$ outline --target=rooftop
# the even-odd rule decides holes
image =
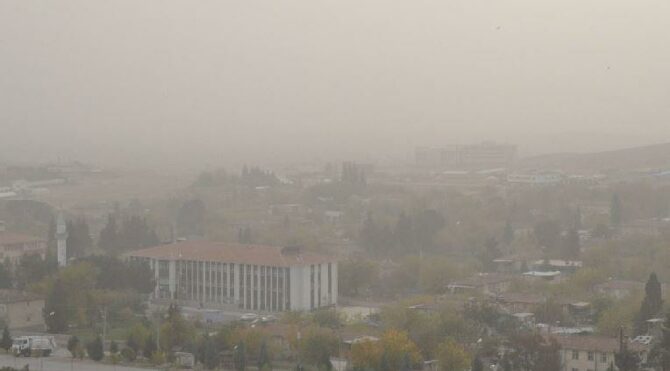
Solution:
[[[334,257],[309,252],[305,252],[298,248],[288,247],[253,245],[197,240],[199,241],[187,241],[148,248],[127,253],[126,256],[166,260],[214,261],[219,262],[287,267],[298,265],[322,264],[335,261]]]
[[[5,231],[0,231],[0,245],[9,245],[35,242],[44,241],[44,240],[40,238],[22,234]]]
[[[553,336],[561,346],[562,348],[566,349],[592,351],[609,352],[615,352],[619,350],[619,339],[612,337],[595,336],[575,335],[568,335],[564,336],[558,335],[560,336]],[[629,340],[628,345],[629,349],[637,351],[642,351],[647,350],[647,347],[637,342],[630,342]]]

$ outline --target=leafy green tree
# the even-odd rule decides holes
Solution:
[[[199,199],[192,199],[184,202],[177,212],[176,222],[177,224],[177,232],[179,236],[200,236],[204,235],[205,220],[206,214],[206,208],[204,202]]]
[[[237,344],[237,346],[233,349],[235,350],[234,355],[234,362],[235,370],[238,371],[245,371],[246,369],[246,350],[244,341]]]
[[[356,296],[360,294],[361,290],[368,289],[376,283],[379,274],[377,265],[371,261],[361,258],[350,258],[339,263],[338,268],[339,272],[338,277],[338,288],[343,295]]]
[[[65,288],[62,281],[58,278],[54,283],[46,299],[44,309],[44,317],[48,332],[53,333],[61,333],[68,329],[68,320],[69,316],[68,309],[68,293]]]
[[[469,356],[466,349],[451,339],[448,339],[439,346],[438,357],[440,369],[444,371],[464,371],[469,367],[470,363]]]
[[[112,354],[116,354],[119,352],[119,348],[118,343],[114,340],[112,340],[110,344],[110,353]]]
[[[643,300],[635,322],[635,333],[638,335],[643,334],[647,329],[646,321],[658,315],[661,310],[663,305],[661,285],[655,273],[651,273],[645,287],[645,296]]]
[[[209,336],[205,336],[202,343],[203,350],[202,358],[203,364],[205,368],[210,370],[214,369],[218,366],[219,362],[218,354],[215,341]]]
[[[86,347],[89,357],[93,360],[97,362],[101,361],[104,357],[103,345],[100,336],[97,336],[92,342],[87,343]]]
[[[548,251],[553,252],[559,247],[561,234],[561,228],[559,224],[555,221],[551,220],[545,220],[536,224],[534,228],[534,235],[538,243],[539,247],[546,248]]]
[[[0,263],[0,289],[8,289],[12,288],[12,277],[11,272],[8,268],[6,264]]]
[[[156,342],[156,341],[151,333],[146,339],[144,343],[144,345],[142,349],[143,351],[143,356],[148,359],[151,359],[154,353],[158,350]]]
[[[257,361],[257,366],[259,370],[265,369],[269,367],[270,370],[271,368],[271,362],[270,357],[268,351],[267,344],[264,340],[261,345],[259,355]]]
[[[567,259],[573,259],[577,258],[580,254],[580,250],[581,248],[579,235],[576,229],[572,228],[567,231],[566,235],[563,239],[563,257]]]
[[[478,356],[477,356],[473,358],[473,360],[471,368],[472,371],[482,371],[484,370],[484,366],[482,361],[480,357]]]
[[[3,330],[2,338],[0,340],[0,348],[4,349],[7,353],[8,352],[12,345],[12,339],[9,330],[8,326],[5,326]]]
[[[620,340],[620,345],[619,349],[615,354],[615,365],[619,371],[636,371],[640,370],[641,363],[641,359],[639,355],[635,352],[628,349],[626,341],[623,336],[623,329],[621,329],[619,338]]]
[[[561,371],[561,362],[559,352],[560,346],[554,339],[547,339],[538,334],[532,333],[522,333],[510,337],[510,348],[513,350],[507,355],[507,360],[512,370],[525,371],[534,371],[538,370],[549,371]]]
[[[79,338],[77,336],[73,335],[68,339],[67,348],[70,353],[71,353],[72,357],[72,358],[76,358],[78,349],[81,346]]]
[[[113,254],[117,253],[121,246],[119,242],[118,227],[115,215],[109,213],[106,225],[104,227],[100,232],[98,242],[98,246],[102,249],[108,253]]]

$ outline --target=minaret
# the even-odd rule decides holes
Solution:
[[[67,265],[67,239],[68,235],[67,228],[62,212],[59,212],[57,219],[56,233],[57,245],[57,260],[59,267],[63,267]]]

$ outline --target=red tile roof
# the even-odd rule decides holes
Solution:
[[[199,240],[197,241],[188,241],[152,247],[127,253],[126,256],[168,260],[212,261],[221,262],[260,265],[286,267],[300,265],[322,264],[335,261],[335,258],[310,252],[296,251],[292,248],[286,248],[275,246],[249,245],[229,243]]]
[[[0,245],[8,245],[28,243],[39,242],[43,242],[46,241],[40,238],[21,234],[10,232],[4,231],[0,231]]]

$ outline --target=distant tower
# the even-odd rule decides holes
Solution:
[[[59,212],[57,220],[56,234],[57,244],[57,260],[59,267],[63,267],[67,265],[67,239],[68,235],[67,228],[62,212]]]

